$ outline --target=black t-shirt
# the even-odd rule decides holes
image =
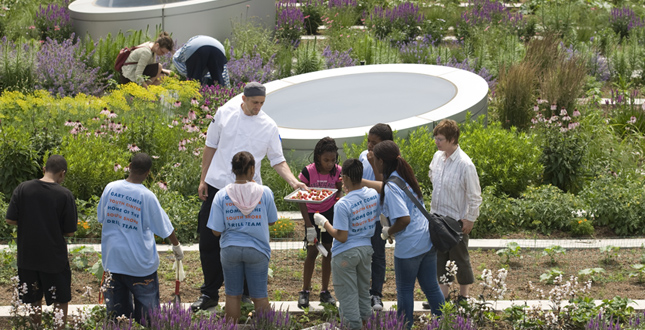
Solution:
[[[75,232],[77,228],[77,211],[73,194],[67,189],[56,183],[51,183],[36,179],[21,183],[14,191],[7,212],[6,219],[18,221],[17,242],[17,264],[19,268],[51,273],[57,273],[63,270],[68,261],[67,245],[63,234]]]

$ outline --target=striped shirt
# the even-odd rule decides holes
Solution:
[[[479,214],[479,207],[482,203],[480,182],[474,164],[468,155],[458,146],[451,156],[446,159],[444,151],[437,151],[434,155],[430,165],[429,175],[433,186],[431,205],[431,213],[436,213],[444,216],[448,216],[458,220],[463,219],[471,221],[475,221]]]

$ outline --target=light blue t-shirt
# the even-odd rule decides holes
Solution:
[[[397,219],[406,216],[410,216],[410,222],[404,230],[395,234],[395,238],[396,242],[395,247],[394,256],[402,259],[414,257],[429,251],[432,246],[428,229],[428,222],[425,217],[408,197],[406,193],[402,190],[393,182],[389,182],[384,188],[385,195],[382,209],[382,213],[389,218],[392,225],[396,224]],[[400,177],[400,175],[395,171],[390,175]],[[415,195],[410,186],[406,183],[407,188]]]
[[[178,50],[177,50],[173,56],[173,63],[178,72],[183,76],[187,76],[186,62],[194,53],[198,49],[203,46],[211,46],[215,47],[225,54],[225,49],[223,45],[216,39],[209,36],[202,35],[198,35],[191,38]]]
[[[367,158],[367,156],[368,150],[365,150],[360,154],[358,159],[360,160],[363,165],[363,174],[362,178],[364,179],[371,180],[375,180],[375,175],[372,167]]]
[[[254,248],[263,253],[270,258],[271,251],[269,243],[269,224],[278,221],[277,210],[274,200],[274,196],[270,188],[263,186],[263,193],[260,202],[250,214],[245,216],[233,203],[229,197],[225,188],[218,191],[214,198],[209,217],[207,227],[211,229],[222,233],[220,241],[220,248],[231,246],[248,247]]]
[[[338,230],[347,231],[348,237],[346,242],[342,243],[334,238],[332,249],[332,255],[337,255],[352,248],[362,246],[371,246],[371,238],[374,234],[376,221],[379,221],[380,212],[379,207],[379,196],[375,189],[364,187],[360,189],[352,191],[340,199],[334,206],[334,220],[333,227]]]
[[[102,261],[104,269],[113,273],[135,276],[147,276],[158,270],[159,260],[154,235],[165,238],[172,234],[174,229],[167,215],[161,206],[155,195],[142,184],[131,183],[125,180],[120,180],[109,183],[104,190],[97,209],[97,221],[103,224],[101,241],[102,249]]]

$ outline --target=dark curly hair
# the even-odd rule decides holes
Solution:
[[[252,154],[246,151],[242,151],[235,154],[231,162],[232,166],[232,172],[236,175],[242,175],[246,174],[251,167],[255,165],[255,160]]]
[[[325,137],[318,141],[314,149],[313,154],[314,162],[317,170],[319,173],[322,169],[322,166],[320,158],[323,153],[327,152],[331,152],[336,153],[336,163],[340,162],[339,161],[338,147],[337,146],[334,139],[330,137]],[[335,176],[337,170],[335,165],[330,172],[330,176]]]

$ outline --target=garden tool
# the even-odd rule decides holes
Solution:
[[[181,304],[180,291],[180,282],[184,280],[185,278],[185,273],[183,268],[183,264],[182,260],[175,260],[174,265],[173,263],[173,268],[176,272],[175,291],[174,296],[174,300],[173,298],[174,303],[178,305]]]
[[[380,214],[380,222],[383,227],[390,227],[389,219],[383,214]],[[390,237],[391,238],[387,238],[389,243],[391,244],[393,243],[393,239]],[[381,237],[384,241],[386,238],[382,235],[384,234],[381,234]]]
[[[316,247],[319,251],[324,257],[327,257],[328,253],[327,249],[320,243],[321,240],[319,239],[314,240]],[[318,212],[317,211],[314,215],[314,218],[320,217],[325,218],[325,222],[328,221],[325,217]],[[323,226],[319,226],[320,230],[320,235],[322,235],[322,232],[326,232],[326,229],[324,228],[324,224]]]

